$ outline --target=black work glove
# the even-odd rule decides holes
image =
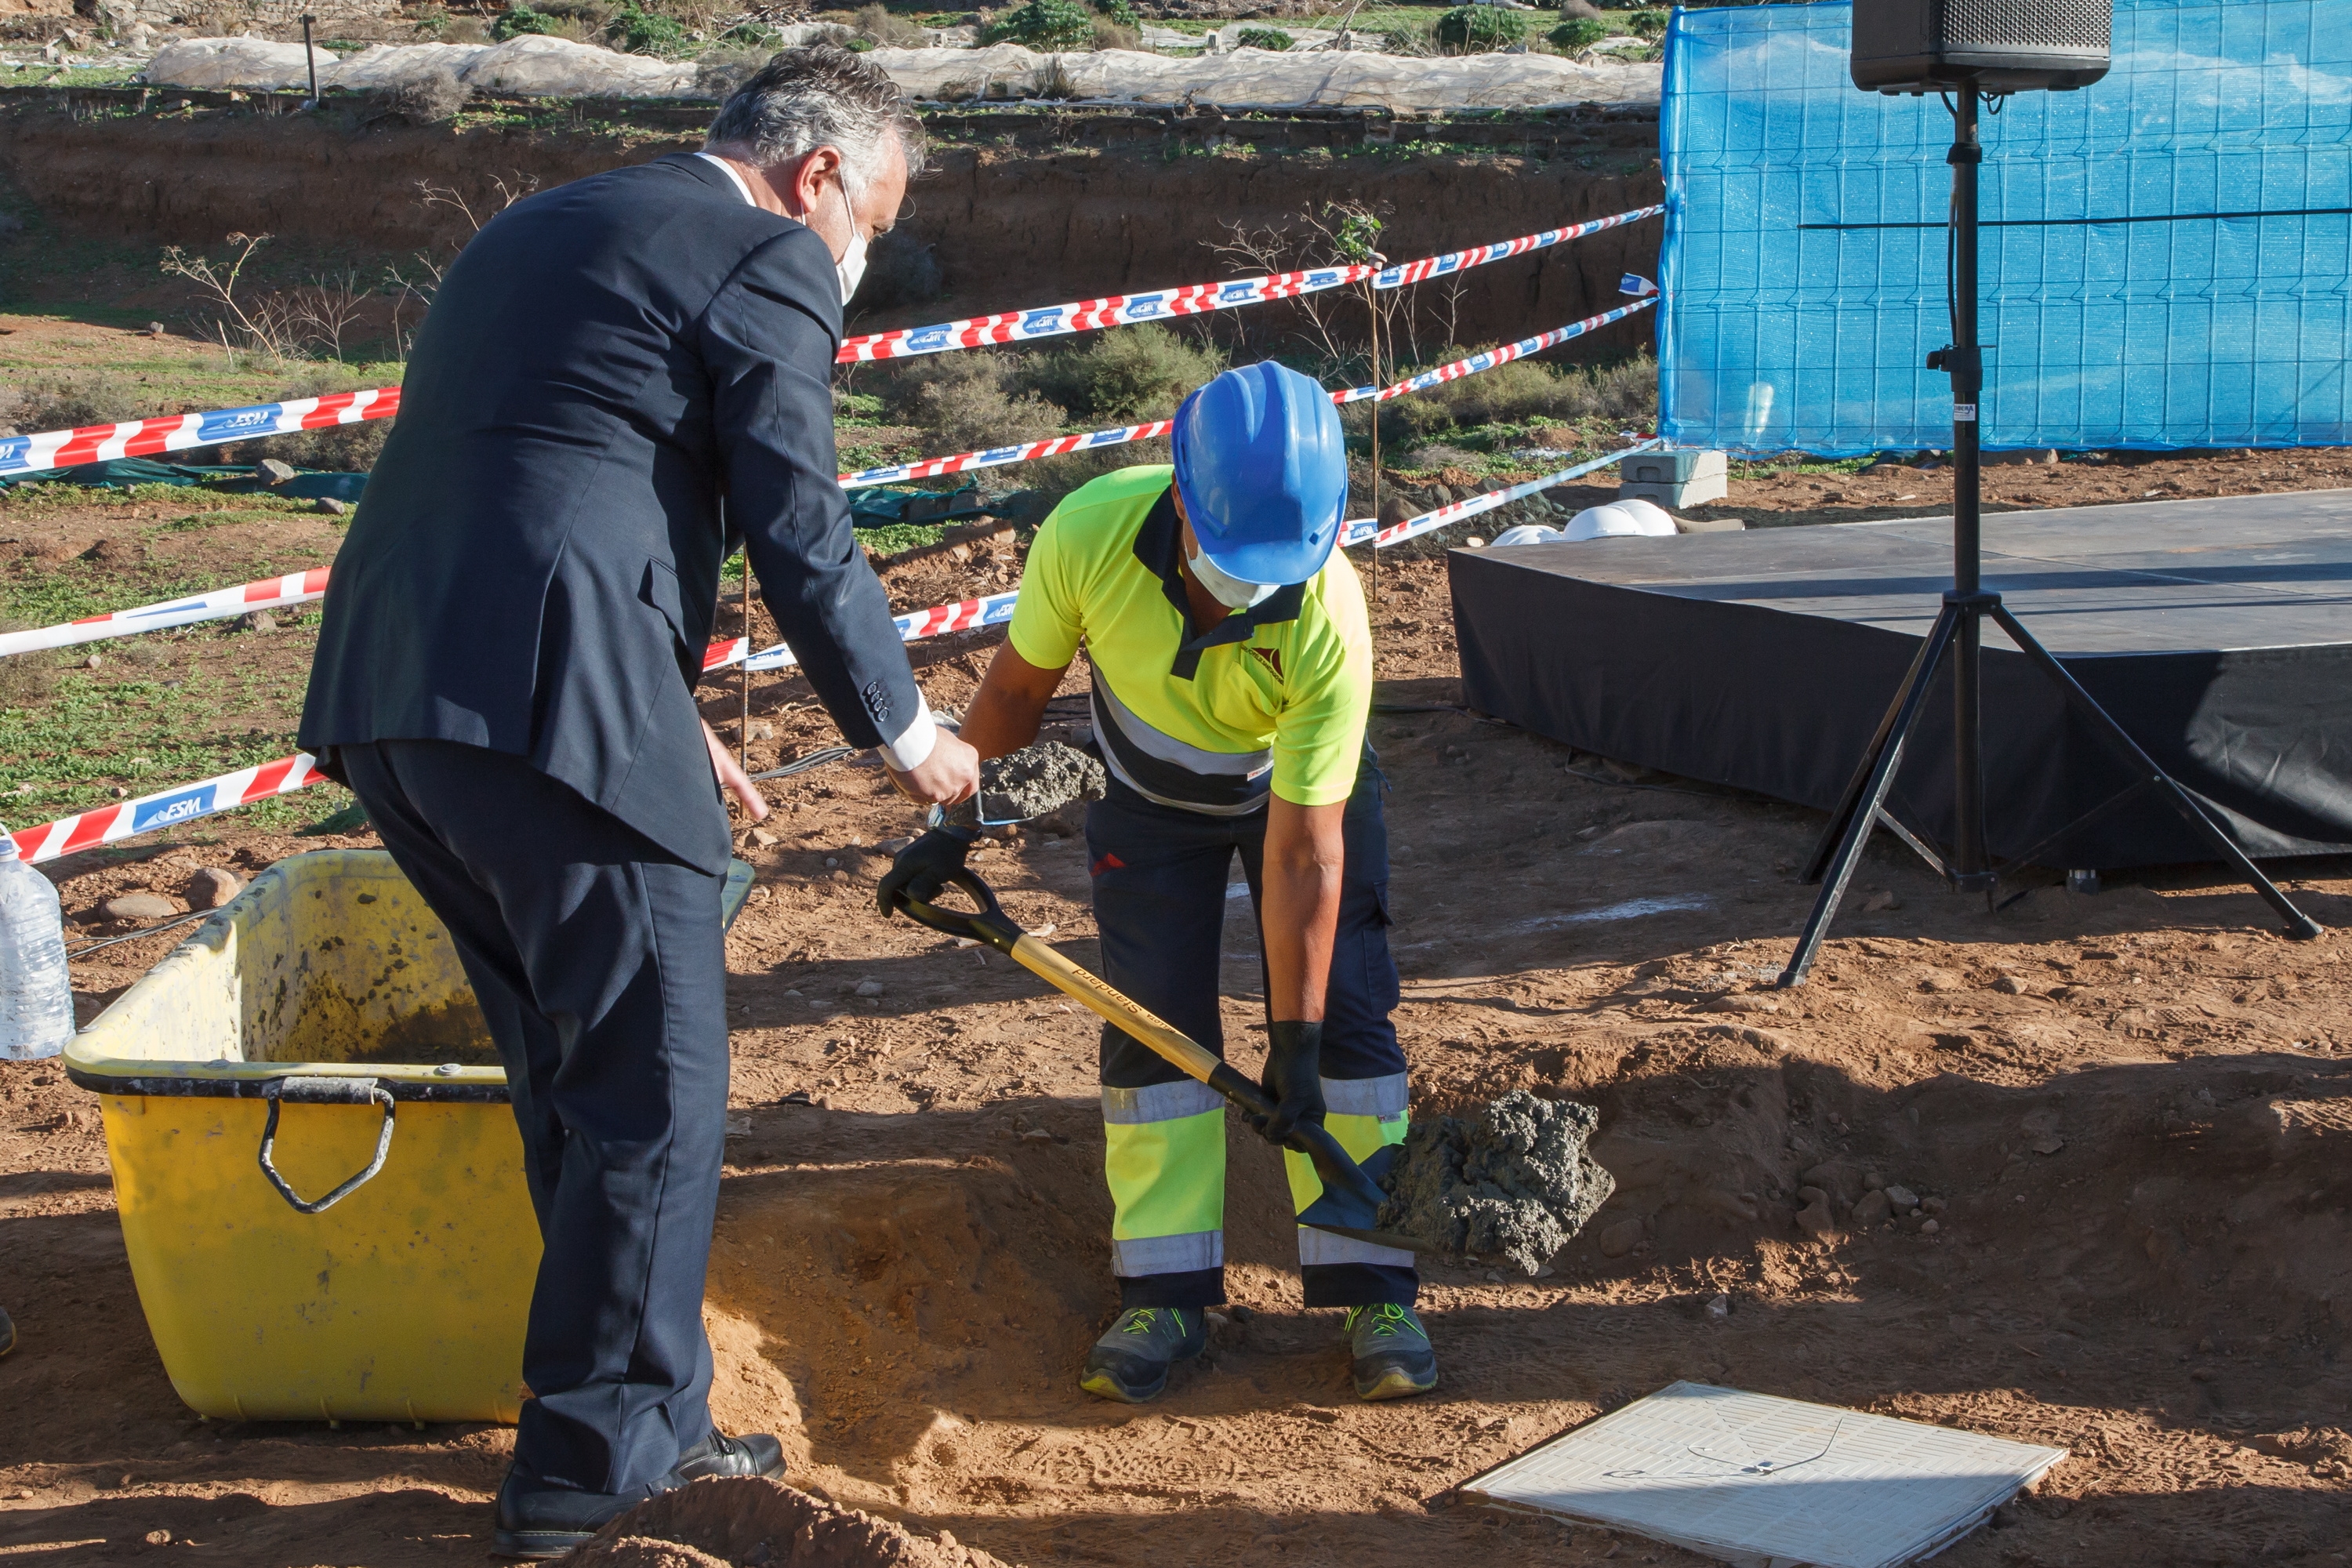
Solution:
[[[1302,1123],[1323,1124],[1327,1112],[1319,1070],[1319,1056],[1324,1026],[1321,1022],[1274,1021],[1269,1025],[1269,1047],[1263,1081],[1264,1090],[1277,1105],[1273,1117],[1251,1116],[1249,1121],[1265,1140],[1278,1146],[1286,1146],[1296,1127]]]
[[[911,842],[895,857],[892,868],[882,877],[877,887],[877,908],[885,918],[894,913],[905,899],[932,903],[950,879],[965,868],[967,855],[975,834],[970,830],[943,826],[931,829]]]

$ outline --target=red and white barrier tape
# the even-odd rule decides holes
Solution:
[[[208,780],[118,803],[15,833],[13,837],[22,858],[29,862],[46,861],[78,850],[173,826],[265,798],[301,789],[317,779],[314,758],[306,752],[239,770]]]
[[[315,758],[307,752],[70,816],[13,834],[20,856],[28,862],[46,861],[80,849],[171,826],[306,786],[316,780]],[[1370,518],[1343,523],[1339,542],[1345,547],[1370,542],[1380,549],[1489,510],[1664,444],[1653,440],[1500,490],[1445,506],[1382,530]],[[1018,589],[896,616],[903,640],[910,641],[1010,621]],[[779,644],[746,658],[748,638],[711,644],[706,651],[705,671],[743,662],[755,670],[786,668],[798,662],[788,646]]]
[[[180,415],[0,438],[0,475],[26,473],[127,458],[143,457],[397,415],[401,389],[393,387],[337,394],[252,406]]]
[[[1170,434],[1173,422],[1163,420],[891,465],[837,476],[844,489],[858,489],[1006,465],[1156,438]],[[1426,371],[1386,387],[1366,385],[1330,394],[1335,404],[1343,405],[1364,401],[1386,401],[1500,366],[1632,315],[1654,304],[1654,299],[1645,299],[1525,340]]]
[[[1653,205],[1587,222],[1378,269],[1357,263],[1030,309],[847,339],[837,353],[836,363],[872,362],[1017,342],[1180,317],[1320,291],[1369,279],[1375,289],[1390,289],[1524,254],[1661,214],[1664,206]],[[397,415],[401,389],[391,387],[0,438],[0,476],[30,473],[117,458],[160,454]]]
[[[1339,542],[1344,548],[1370,542],[1376,548],[1385,548],[1503,506],[1639,454],[1657,449],[1664,445],[1663,439],[1652,438],[1619,451],[1498,490],[1455,502],[1382,529],[1372,520],[1354,520],[1341,526]]]
[[[0,657],[162,629],[316,600],[324,594],[329,571],[321,568],[215,591],[210,594],[127,609],[42,628],[0,634]],[[1005,447],[929,458],[839,477],[844,488],[859,488],[998,466],[1154,438],[1170,433],[1171,421],[1050,438]],[[1422,373],[1386,387],[1360,386],[1332,394],[1335,404],[1385,401],[1506,364],[1648,308],[1655,300],[1646,299],[1550,331]],[[782,668],[782,663],[754,664],[753,668]],[[740,650],[719,664],[743,658]]]
[[[0,633],[0,657],[168,628],[261,610],[309,603],[323,596],[330,571],[323,567],[260,580],[198,595],[121,610],[36,629]]]
[[[1347,265],[1053,305],[846,339],[837,355],[837,363],[856,363],[913,356],[1067,334],[1112,326],[1158,321],[1325,290],[1370,278],[1375,289],[1388,289],[1521,255],[1663,213],[1664,205],[1653,205],[1583,223],[1385,268]]]

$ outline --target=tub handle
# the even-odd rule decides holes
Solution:
[[[281,1196],[299,1213],[317,1215],[375,1176],[384,1164],[394,1132],[395,1110],[394,1097],[374,1079],[319,1076],[291,1076],[272,1079],[264,1092],[269,1105],[258,1152],[259,1167]],[[368,1166],[315,1202],[300,1199],[273,1164],[272,1151],[278,1122],[282,1100],[303,1103],[326,1104],[382,1104],[384,1115],[373,1157]]]

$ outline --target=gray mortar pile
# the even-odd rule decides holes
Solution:
[[[1108,784],[1103,765],[1087,753],[1060,742],[1045,742],[982,763],[981,817],[990,822],[1025,821],[1046,816],[1076,801],[1102,799]]]
[[[1415,1121],[1381,1184],[1389,1195],[1379,1215],[1380,1228],[1421,1237],[1452,1256],[1505,1257],[1531,1276],[1580,1228],[1615,1189],[1614,1179],[1590,1156],[1586,1144],[1599,1124],[1598,1110],[1579,1102],[1546,1100],[1519,1089],[1488,1105],[1469,1121],[1443,1116]]]

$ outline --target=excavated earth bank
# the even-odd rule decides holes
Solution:
[[[1538,125],[1529,131],[1553,156],[1412,156],[1402,146],[1336,157],[1322,150],[1259,153],[1247,139],[1280,140],[1281,124],[1232,121],[1212,137],[1141,127],[1115,145],[1021,148],[941,142],[898,231],[936,258],[940,289],[888,304],[881,250],[855,330],[865,331],[1049,302],[1045,296],[1073,300],[1252,271],[1210,250],[1242,229],[1287,228],[1331,201],[1366,204],[1384,216],[1381,248],[1397,260],[1518,236],[1662,200],[1654,123],[1606,119],[1585,140]],[[397,253],[425,250],[446,256],[502,205],[499,188],[544,187],[700,145],[699,131],[570,131],[525,126],[411,126],[395,119],[257,114],[229,108],[85,119],[0,98],[0,169],[46,216],[109,239],[215,247],[232,230]],[[1489,268],[1486,282],[1461,289],[1450,335],[1433,317],[1424,329],[1462,342],[1507,340],[1613,307],[1623,272],[1654,273],[1662,226],[1654,218]],[[1649,343],[1652,328],[1638,316],[1569,344],[1568,357],[1612,361]],[[457,194],[467,205],[422,201],[421,184]],[[1336,314],[1343,337],[1365,314],[1357,309]],[[1278,324],[1263,310],[1246,330]]]

